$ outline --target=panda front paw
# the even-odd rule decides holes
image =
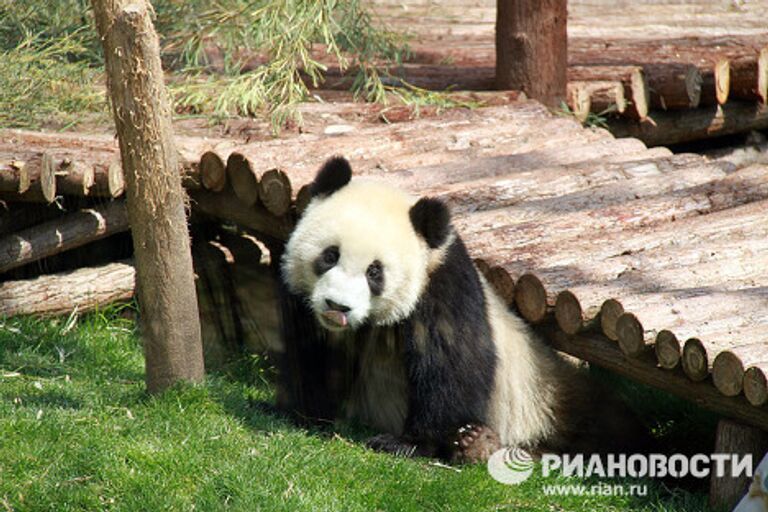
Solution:
[[[391,434],[380,434],[371,438],[366,442],[366,446],[370,449],[381,452],[389,453],[396,456],[409,458],[418,455],[418,446],[395,436]]]
[[[493,453],[502,448],[500,439],[494,431],[486,426],[477,424],[468,424],[458,429],[455,440],[453,441],[454,449],[451,459],[451,463],[464,464],[470,464],[487,461]]]

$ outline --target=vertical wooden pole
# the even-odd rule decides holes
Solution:
[[[147,388],[151,392],[159,392],[180,380],[197,381],[203,378],[204,369],[198,310],[185,208],[185,198],[172,130],[170,102],[163,81],[158,38],[151,20],[152,8],[147,0],[92,0],[97,27],[103,43],[107,80],[125,173],[128,215],[133,237],[138,298],[141,310],[141,325],[145,351]]]
[[[743,456],[751,453],[753,460],[753,471],[768,449],[768,434],[763,430],[726,419],[721,419],[718,424],[716,441],[714,452],[720,454],[735,454]],[[730,510],[737,504],[739,500],[747,491],[751,479],[747,477],[734,478],[730,476],[731,466],[727,463],[725,476],[719,478],[714,475],[710,477],[709,505],[714,509]]]
[[[511,89],[520,90],[530,97],[538,100],[550,107],[556,108],[566,99],[567,71],[567,0],[497,0],[496,43],[496,84],[498,89]]]

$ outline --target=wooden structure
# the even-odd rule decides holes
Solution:
[[[637,137],[651,145],[669,144],[768,127],[768,34],[762,21],[768,6],[767,0],[744,2],[698,0],[682,2],[659,0],[609,2],[602,0],[569,0],[568,5],[568,66],[567,105],[582,123],[595,115],[607,118],[610,128],[618,133]],[[494,88],[498,66],[505,67],[505,62],[497,62],[497,52],[505,52],[497,44],[498,31],[494,30],[505,11],[500,10],[498,19],[495,0],[403,0],[369,0],[383,20],[394,29],[413,34],[411,59],[401,67],[391,71],[416,85],[432,89],[484,90]],[[539,58],[539,62],[546,70],[548,59]],[[498,2],[507,5],[527,2]],[[541,2],[550,6],[559,2]]]
[[[230,140],[177,139],[193,212],[233,222],[273,244],[285,239],[307,198],[305,188],[319,165],[331,153],[349,156],[358,174],[376,176],[417,193],[444,198],[453,208],[456,226],[489,279],[526,319],[547,331],[557,348],[689,399],[748,424],[768,429],[766,374],[768,367],[766,292],[761,283],[766,281],[764,212],[768,195],[768,167],[754,166],[736,171],[694,155],[673,155],[665,149],[648,149],[637,139],[615,139],[602,129],[583,129],[575,121],[552,115],[535,102],[522,102],[514,106],[452,112],[442,118],[360,129],[343,135],[304,134],[293,139],[247,145]],[[1,165],[23,167],[36,176],[44,160],[57,170],[55,185],[75,182],[79,174],[64,171],[91,165],[95,176],[108,171],[118,152],[111,137],[0,131],[0,153],[9,156]],[[37,238],[68,221],[60,219],[0,238],[6,269],[51,253]],[[126,229],[119,203],[96,208],[103,221],[81,232],[84,241],[103,235],[107,229]],[[6,199],[46,201],[44,196],[30,195],[35,183],[23,194],[6,192]],[[66,236],[60,239],[62,250],[70,245]],[[69,213],[70,219],[92,213]]]

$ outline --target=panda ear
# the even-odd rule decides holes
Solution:
[[[332,194],[349,183],[352,172],[349,162],[344,158],[340,156],[329,158],[319,171],[310,187],[312,197],[323,195],[327,196]]]
[[[412,224],[416,232],[424,238],[430,248],[435,249],[444,244],[450,234],[450,213],[448,208],[442,201],[432,198],[420,198],[409,211],[409,216]]]

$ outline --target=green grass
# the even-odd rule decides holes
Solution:
[[[231,367],[227,372],[210,376],[204,384],[180,386],[156,398],[144,393],[142,355],[135,325],[113,310],[76,319],[41,320],[29,318],[0,321],[0,510],[152,510],[308,510],[472,510],[702,510],[705,497],[653,483],[648,497],[545,497],[541,485],[565,481],[535,477],[518,486],[505,486],[490,479],[483,465],[452,469],[439,466],[427,460],[406,460],[367,451],[361,444],[369,432],[343,424],[332,430],[304,430],[279,417],[264,412],[256,403],[272,399],[272,390],[257,360],[249,357]]]

